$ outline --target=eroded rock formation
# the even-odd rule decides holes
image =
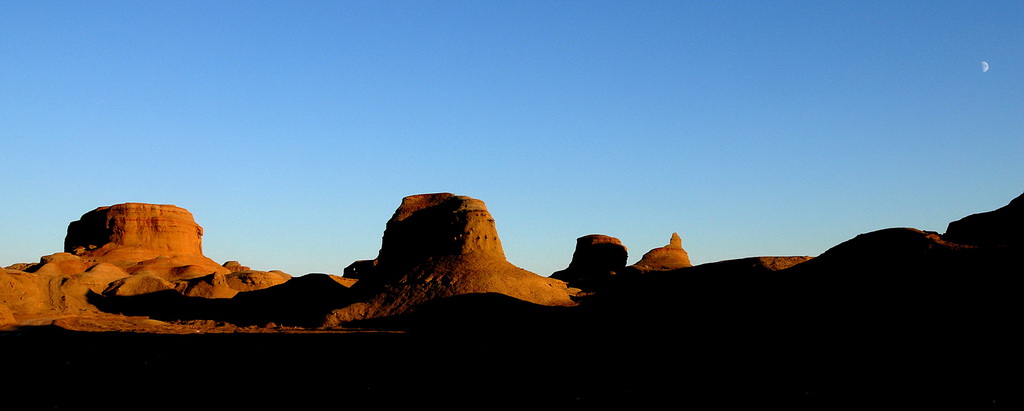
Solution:
[[[100,207],[83,215],[81,219],[70,223],[65,241],[65,251],[41,257],[38,263],[11,264],[0,276],[0,302],[16,314],[51,315],[98,311],[93,300],[101,295],[120,297],[141,295],[166,291],[175,291],[185,296],[223,299],[230,298],[239,292],[256,290],[282,284],[292,277],[280,271],[255,271],[234,261],[220,265],[202,254],[201,239],[203,230],[194,220],[191,213],[177,206],[136,203],[127,203],[106,207]]]
[[[261,271],[248,269],[241,271],[236,271],[226,275],[226,284],[233,289],[239,291],[253,291],[267,288],[282,284],[292,279],[292,276],[284,272],[275,270],[271,271]]]
[[[670,270],[692,266],[687,253],[683,248],[681,238],[677,233],[673,233],[671,237],[668,245],[650,250],[636,263],[632,266],[641,272]]]
[[[195,277],[216,273],[227,274],[230,270],[204,256],[202,250],[202,227],[197,224],[190,212],[177,206],[139,203],[125,203],[95,209],[85,214],[77,221],[70,223],[64,245],[65,252],[73,254],[88,262],[104,262],[116,265],[132,274],[139,273],[160,276],[170,279]]]
[[[601,234],[592,234],[578,238],[569,266],[565,269],[551,274],[551,278],[559,279],[567,282],[573,286],[586,288],[603,282],[626,266],[628,251],[618,238]]]
[[[16,320],[12,311],[4,304],[0,303],[0,330],[5,328],[16,323]]]
[[[326,321],[326,325],[335,325],[346,321],[405,313],[424,302],[440,298],[469,293],[498,293],[541,305],[573,305],[565,282],[541,276],[518,267],[507,261],[492,217],[482,200],[446,193],[407,196],[386,225],[376,264],[361,264],[359,272],[360,279],[351,289],[362,296],[356,303],[332,313]]]

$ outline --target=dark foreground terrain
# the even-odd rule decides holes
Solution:
[[[16,317],[18,327],[0,331],[1,387],[5,409],[377,409],[518,409],[541,410],[761,409],[810,410],[855,409],[1024,409],[1024,335],[1020,331],[1024,308],[1021,233],[1024,229],[1023,195],[1005,207],[959,219],[943,235],[909,228],[892,228],[861,234],[812,259],[766,258],[740,259],[647,273],[623,272],[591,278],[575,306],[539,305],[497,292],[471,292],[423,301],[412,310],[343,322],[342,326],[304,326],[302,319],[318,318],[336,302],[321,284],[319,293],[269,293],[269,297],[209,300],[145,296],[94,300],[104,310],[81,317]],[[20,303],[26,294],[11,292],[8,300]]]
[[[1018,348],[995,346],[992,351],[946,351],[956,348],[942,341],[934,347],[893,343],[881,337],[809,348],[821,342],[772,342],[772,336],[744,340],[694,335],[665,331],[618,333],[613,326],[604,332],[539,334],[462,331],[442,334],[426,332],[149,334],[117,332],[76,332],[50,326],[23,327],[0,334],[4,355],[3,387],[5,401],[22,409],[200,409],[254,407],[261,409],[422,409],[427,406],[460,409],[719,409],[773,406],[810,410],[906,406],[915,408],[940,405],[954,409],[1016,409],[1020,408],[1021,361],[1004,356]]]

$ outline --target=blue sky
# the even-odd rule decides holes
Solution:
[[[204,252],[217,261],[237,260],[258,269],[279,269],[297,275],[313,272],[340,273],[351,261],[376,257],[385,223],[405,195],[449,191],[485,200],[494,217],[509,261],[545,276],[568,265],[577,236],[598,233],[619,237],[630,250],[630,264],[678,231],[694,263],[761,255],[815,255],[860,233],[899,225],[942,232],[950,220],[1002,206],[1024,191],[1024,8],[1020,1],[836,2],[802,1],[301,1],[3,1],[0,16],[0,181],[0,265],[31,261],[61,250],[67,224],[95,207],[127,202],[174,204],[189,209],[205,229]]]

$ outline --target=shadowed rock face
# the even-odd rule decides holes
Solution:
[[[565,269],[551,274],[551,278],[559,279],[567,282],[574,286],[587,287],[604,281],[626,266],[628,251],[618,238],[600,234],[593,234],[578,237],[570,265]]]
[[[628,255],[628,251],[618,238],[605,235],[595,234],[578,238],[572,259],[567,270],[588,270],[615,271],[625,267]]]
[[[469,293],[497,293],[544,305],[573,305],[564,281],[543,277],[515,266],[506,260],[493,219],[482,201],[448,193],[407,196],[387,224],[376,264],[362,264],[359,271],[360,280],[351,288],[361,297],[358,302],[335,312],[327,319],[326,325],[335,325],[345,321],[399,314],[409,311],[417,305],[434,299]]]

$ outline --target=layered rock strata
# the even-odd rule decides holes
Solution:
[[[143,273],[171,279],[196,277],[214,273],[225,274],[231,270],[202,255],[202,241],[203,229],[195,221],[190,212],[177,206],[139,203],[125,203],[95,209],[85,214],[77,221],[70,223],[64,245],[65,252],[73,254],[88,262],[104,262],[114,264],[132,274]]]

